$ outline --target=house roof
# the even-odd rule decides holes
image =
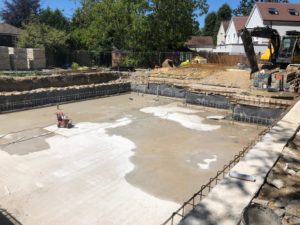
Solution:
[[[18,36],[22,31],[22,30],[9,24],[5,23],[0,23],[0,34],[3,35],[7,35]]]
[[[262,18],[265,21],[289,21],[300,22],[300,4],[282,3],[278,3],[266,2],[264,3],[256,3],[256,7],[258,8]],[[289,13],[289,9],[294,9],[298,11],[299,13],[299,15],[292,15]],[[269,13],[269,8],[273,8],[277,9],[278,13],[279,14],[273,14]]]
[[[229,26],[230,21],[222,21],[222,24],[224,28],[225,33],[226,33]]]
[[[212,47],[214,46],[213,42],[213,38],[210,36],[193,36],[184,44],[188,47]]]
[[[244,28],[248,19],[248,17],[246,16],[239,16],[237,17],[233,17],[232,20],[236,29],[237,32]]]

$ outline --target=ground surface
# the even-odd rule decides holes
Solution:
[[[300,224],[300,133],[298,132],[293,141],[292,140],[284,150],[280,158],[268,176],[265,183],[259,193],[257,197],[252,201],[265,206],[267,206],[275,212],[279,217],[282,221],[284,225]],[[272,184],[275,180],[280,180],[282,183],[282,187],[276,187]]]
[[[208,115],[227,114],[223,111],[208,111],[203,108],[186,108],[179,102],[164,98],[157,99],[153,96],[140,96],[133,94],[119,96],[64,105],[59,107],[69,114],[75,124],[74,129],[58,129],[55,124],[56,107],[52,107],[0,115],[0,163],[2,167],[0,174],[0,208],[5,209],[24,225],[43,225],[70,224],[74,225],[95,224],[159,224],[163,221],[212,176],[227,163],[264,128],[255,126],[236,124],[225,121],[213,121],[205,119]]]
[[[154,69],[147,73],[149,77],[149,82],[171,83],[188,86],[191,86],[199,84],[207,86],[206,89],[210,87],[216,87],[231,88],[233,92],[240,93],[247,93],[247,95],[255,96],[276,97],[292,97],[296,95],[293,93],[275,92],[270,92],[257,90],[252,87],[252,81],[250,78],[250,70],[241,70],[235,67],[225,66],[214,64],[197,64],[175,68],[166,68]]]

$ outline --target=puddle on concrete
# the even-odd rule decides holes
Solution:
[[[46,139],[54,135],[40,128],[35,128],[31,129],[30,129],[14,133],[10,133],[5,135],[2,135],[0,139],[0,148],[1,150],[6,152],[11,155],[25,155],[36,152],[44,151],[49,149],[50,147],[46,141]]]

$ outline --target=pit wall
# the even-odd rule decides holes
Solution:
[[[232,119],[238,121],[268,125],[271,124],[279,118],[285,110],[285,108],[277,107],[270,108],[270,107],[253,106],[233,103],[226,96],[197,93],[188,91],[182,87],[178,86],[162,84],[137,84],[118,80],[110,83],[86,85],[77,86],[41,89],[19,92],[9,92],[0,94],[0,113],[10,111],[25,109],[54,104],[98,97],[130,92],[130,91],[161,96],[180,98],[186,103],[230,110],[232,115]]]
[[[279,118],[285,110],[285,108],[279,107],[266,107],[246,105],[242,104],[238,104],[231,102],[230,98],[224,96],[198,93],[188,91],[181,87],[172,85],[160,84],[139,84],[131,83],[131,89],[133,92],[137,92],[162,96],[181,98],[187,103],[197,105],[202,105],[204,106],[231,110],[232,114],[232,119],[238,121],[268,125],[272,124],[275,121]]]
[[[129,81],[128,83],[101,84],[93,85],[87,85],[70,87],[60,88],[43,89],[23,92],[11,94],[0,95],[0,112],[13,111],[23,109],[33,108],[35,107],[49,105],[57,104],[63,102],[67,102],[80,100],[92,98],[97,97],[113,95],[128,92],[130,92],[131,89]]]
[[[119,79],[121,75],[117,73],[91,72],[93,73],[86,73],[61,75],[41,76],[16,78],[7,76],[8,77],[0,77],[0,92],[28,91],[41,88],[59,87],[63,87],[79,85],[97,84],[101,83],[105,83]]]

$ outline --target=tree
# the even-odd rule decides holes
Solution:
[[[255,0],[240,0],[239,6],[235,9],[233,10],[233,14],[237,16],[249,16],[253,8],[253,7],[257,1]],[[284,3],[288,3],[288,0],[263,0],[260,2],[269,2]]]
[[[205,0],[154,0],[150,1],[140,0],[113,0],[115,1],[107,0],[98,1],[92,0],[87,0],[83,2],[82,6],[75,14],[72,20],[72,24],[73,30],[71,36],[73,46],[95,49],[109,50],[116,49],[139,51],[166,50],[174,50],[181,46],[190,36],[199,31],[199,25],[196,20],[196,13],[202,14],[207,12],[208,6]]]
[[[60,31],[54,28],[39,22],[39,20],[35,18],[33,19],[31,19],[31,20],[28,24],[24,25],[24,29],[21,33],[18,40],[17,46],[23,48],[44,48],[48,50],[57,51],[57,50],[62,51],[60,50],[67,48],[66,44],[67,36],[65,32],[64,31]]]
[[[217,21],[217,14],[214,12],[212,12],[208,14],[207,15],[205,19],[205,24],[204,28],[203,33],[205,36],[210,36],[214,37],[215,35],[215,29]]]
[[[5,0],[4,3],[4,8],[5,9],[1,10],[0,15],[3,21],[9,24],[13,25],[17,27],[21,27],[24,22],[33,14],[38,14],[40,9],[40,0],[10,0],[12,1]]]
[[[49,26],[50,26],[59,30],[68,30],[69,28],[69,22],[68,20],[59,9],[51,10],[48,6],[48,8],[42,10],[40,14],[39,13],[39,18],[40,22]]]
[[[143,0],[132,1],[128,0],[117,0],[113,1],[109,0],[104,0],[99,2],[89,1],[85,2],[80,10],[77,11],[72,21],[73,31],[71,35],[72,41],[75,45],[95,50],[96,49],[106,50],[121,49],[136,49],[140,47],[146,39],[144,35],[146,24],[146,20],[145,11],[147,7],[147,3]]]
[[[217,13],[218,22],[219,21],[229,21],[231,19],[232,15],[232,11],[231,7],[227,4],[226,3],[222,5],[219,9]]]
[[[149,17],[151,27],[150,28],[151,32],[148,40],[150,41],[150,48],[157,50],[175,50],[181,47],[187,39],[191,36],[196,33],[195,30],[199,24],[197,25],[196,19],[197,15],[202,15],[207,12],[208,6],[206,0],[163,0],[154,0],[150,5],[151,9],[151,13]]]

